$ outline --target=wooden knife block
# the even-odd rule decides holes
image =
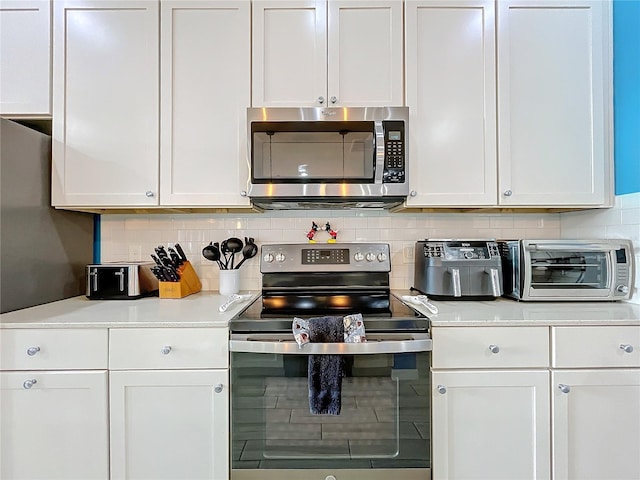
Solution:
[[[189,261],[186,261],[182,266],[178,268],[177,272],[180,278],[179,282],[159,282],[159,294],[160,298],[182,298],[194,293],[200,292],[202,288],[202,285],[195,271]]]

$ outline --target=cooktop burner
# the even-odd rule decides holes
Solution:
[[[291,332],[293,317],[306,318],[327,315],[346,315],[354,313],[362,313],[366,332],[427,332],[429,324],[428,318],[419,312],[406,305],[392,293],[347,294],[314,292],[313,295],[279,295],[271,293],[259,297],[231,320],[228,325],[232,333],[258,332],[271,333]]]

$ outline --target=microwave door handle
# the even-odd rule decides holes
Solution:
[[[494,297],[500,297],[501,293],[499,277],[498,269],[496,268],[491,268],[489,273],[490,275],[493,294]]]
[[[623,245],[608,244],[588,243],[574,243],[544,244],[539,244],[533,243],[526,245],[525,248],[530,251],[564,251],[571,250],[595,252],[603,252],[625,248]]]
[[[374,184],[382,184],[384,167],[385,153],[385,143],[384,130],[383,125],[381,121],[374,121],[375,131],[375,145],[374,143],[375,151],[375,175]]]

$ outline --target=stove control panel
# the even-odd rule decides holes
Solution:
[[[261,273],[286,272],[357,272],[362,271],[389,272],[391,268],[390,257],[390,249],[388,244],[370,243],[339,243],[323,245],[295,244],[283,244],[263,245],[261,257]]]

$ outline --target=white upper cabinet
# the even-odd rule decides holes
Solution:
[[[26,116],[39,117],[51,115],[50,91],[51,51],[51,2],[47,0],[0,0],[0,114],[7,117]]]
[[[498,72],[499,204],[504,205],[600,205],[609,203],[611,152],[611,76],[609,4],[600,0],[580,0],[526,1],[510,0],[497,2],[497,32]]]
[[[496,203],[496,103],[494,2],[490,0],[423,0],[406,2],[405,9],[407,103],[410,115],[409,129],[410,187],[411,194],[407,201],[408,206],[461,205],[492,205]]]
[[[54,3],[53,149],[52,200],[53,206],[116,206],[123,205],[142,206],[158,204],[159,111],[158,106],[159,7],[158,2],[106,0],[66,0]]]
[[[253,71],[252,106],[403,106],[402,90],[403,66],[402,2],[386,0],[305,0],[299,1],[268,0],[253,2]]]
[[[240,193],[248,180],[246,118],[246,108],[250,106],[251,78],[250,1],[186,0],[174,0],[161,2],[161,114],[160,205],[214,206],[249,206],[249,199]]]

